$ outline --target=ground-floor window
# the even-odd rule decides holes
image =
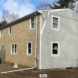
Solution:
[[[11,47],[11,52],[12,54],[16,54],[17,52],[17,44],[12,44]]]
[[[1,45],[1,50],[4,50],[4,44]]]
[[[54,56],[58,56],[59,54],[59,42],[51,42],[51,55]]]
[[[33,43],[29,42],[27,44],[27,55],[31,55],[32,51],[32,44]]]

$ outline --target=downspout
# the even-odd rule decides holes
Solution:
[[[34,69],[37,68],[37,63],[38,59],[37,54],[37,44],[38,38],[37,34],[38,36],[37,25],[37,16],[34,12],[34,14],[36,17],[36,33],[35,46],[35,66],[33,67],[21,69],[9,71],[0,72],[2,74],[8,73],[21,71]]]
[[[37,43],[38,39],[37,41],[38,37],[37,34],[38,36],[37,25],[37,15],[35,13],[36,19],[36,33],[35,44],[35,66],[37,69],[37,60],[38,62],[37,53]]]

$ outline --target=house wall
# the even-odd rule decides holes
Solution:
[[[4,28],[2,31],[2,37],[0,37],[0,47],[2,43],[3,44],[4,44],[5,49],[6,51],[5,58],[5,62],[14,63],[19,63],[17,64],[22,65],[30,67],[35,66],[35,59],[36,45],[36,24],[38,27],[39,29],[39,25],[40,17],[38,14],[37,19],[37,25],[36,23],[36,16],[35,19],[35,29],[30,29],[30,18],[26,20],[13,25],[12,27],[11,25],[12,29],[12,33],[10,36],[8,33],[8,28]],[[30,56],[27,55],[27,44],[28,42],[32,42],[32,55]],[[12,43],[16,43],[17,45],[17,54],[11,54],[11,45]]]
[[[46,69],[57,68],[61,68],[74,67],[78,67],[78,16],[74,13],[72,11],[66,10],[64,11],[60,11],[52,13],[54,12],[52,12],[50,13],[48,18],[47,19],[43,32],[41,35],[41,59],[40,57],[41,61],[41,68],[39,69]],[[53,16],[58,16],[60,19],[60,30],[58,31],[52,30],[51,27],[51,17]],[[51,56],[51,42],[59,42],[60,55],[56,57]],[[71,14],[69,13],[70,11],[71,13]],[[43,18],[42,20],[44,20]]]

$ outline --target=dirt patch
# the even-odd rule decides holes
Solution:
[[[9,63],[2,63],[4,64],[0,64],[0,72],[8,71],[13,70],[21,69],[22,68],[27,68],[24,66],[20,66],[17,68],[13,68],[13,64]]]
[[[2,74],[1,73],[0,78],[39,78],[39,74],[47,74],[48,77],[46,78],[78,78],[78,70],[74,69],[70,69],[72,70],[46,70],[42,71],[44,70],[38,71],[40,70],[35,71],[31,70],[24,71],[11,73],[6,74]]]
[[[68,69],[66,70],[35,70],[37,71],[33,70],[29,70],[17,72],[10,73],[4,74],[0,74],[0,78],[39,78],[39,75],[42,74],[47,74],[47,78],[78,78],[78,69]],[[2,71],[7,70],[13,70],[11,69],[15,70],[11,67],[13,66],[9,64],[0,64],[0,73],[2,69]],[[24,67],[19,67],[22,68]]]

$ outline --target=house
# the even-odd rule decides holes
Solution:
[[[5,58],[5,62],[14,63],[18,63],[20,65],[25,65],[23,66],[31,67],[35,66],[39,69],[45,69],[60,68],[77,67],[78,67],[78,15],[76,13],[69,9],[54,9],[52,10],[39,10],[28,15],[13,22],[6,25],[2,27],[0,27],[0,46],[2,50],[2,47],[5,51],[6,49]]]

